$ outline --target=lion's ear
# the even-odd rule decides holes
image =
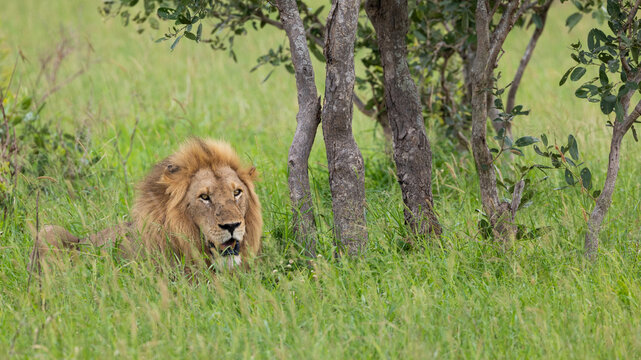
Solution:
[[[169,174],[173,174],[179,171],[180,169],[180,167],[176,165],[169,163],[166,167],[165,171]]]

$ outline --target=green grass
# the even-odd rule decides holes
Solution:
[[[35,358],[440,358],[641,358],[641,271],[638,262],[641,227],[638,146],[629,136],[624,142],[620,175],[612,206],[603,227],[599,260],[587,265],[580,254],[585,227],[584,213],[592,206],[574,190],[554,191],[564,180],[556,173],[538,187],[531,206],[518,213],[517,221],[530,227],[550,226],[550,231],[538,239],[517,242],[507,255],[478,235],[478,185],[469,153],[456,157],[436,126],[429,125],[435,158],[434,181],[435,204],[446,233],[441,241],[404,247],[401,199],[379,131],[370,120],[355,112],[355,136],[365,157],[370,244],[362,259],[324,260],[332,256],[331,209],[322,138],[319,134],[311,159],[311,174],[321,231],[321,257],[308,268],[289,237],[286,161],[297,109],[294,79],[283,69],[277,69],[267,82],[261,83],[269,68],[250,73],[256,58],[271,46],[286,43],[281,33],[269,31],[240,40],[236,64],[228,56],[185,41],[171,54],[166,43],[152,43],[157,34],[136,34],[133,28],[123,28],[118,20],[103,21],[96,11],[97,1],[9,1],[0,13],[0,35],[15,57],[19,48],[28,60],[19,62],[16,77],[24,90],[33,88],[40,61],[66,33],[76,48],[61,67],[61,78],[74,73],[86,60],[87,42],[92,48],[87,72],[49,97],[42,118],[66,130],[85,132],[87,151],[99,160],[80,177],[66,178],[58,168],[48,170],[56,182],[19,177],[17,212],[1,226],[0,253],[0,357]],[[151,265],[92,255],[30,283],[25,270],[32,241],[28,226],[35,224],[36,188],[41,189],[39,212],[41,222],[62,225],[83,236],[127,219],[133,196],[131,184],[190,135],[222,138],[232,143],[244,159],[255,164],[263,175],[258,190],[264,209],[264,253],[251,271],[190,281],[179,274],[156,272]],[[597,107],[574,98],[572,85],[558,88],[558,80],[571,63],[568,46],[587,33],[590,23],[582,22],[569,35],[563,25],[569,9],[553,8],[548,25],[523,80],[518,101],[533,111],[515,125],[515,135],[549,133],[562,142],[569,132],[577,136],[583,157],[593,171],[597,189],[604,182],[610,133]],[[518,29],[509,37],[501,67],[504,81],[511,77],[528,38]],[[127,168],[130,184],[125,184],[117,147],[123,155],[129,150],[129,137],[137,118],[139,122]],[[323,85],[322,68],[317,64],[317,84]],[[535,158],[529,149],[525,158]]]

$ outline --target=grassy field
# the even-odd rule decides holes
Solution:
[[[475,358],[629,359],[641,357],[641,270],[639,262],[641,235],[641,198],[639,146],[631,137],[625,138],[620,175],[612,206],[603,227],[599,260],[589,265],[581,257],[586,215],[592,206],[576,189],[553,190],[564,183],[562,175],[554,173],[538,187],[531,206],[519,213],[516,221],[529,227],[550,227],[542,237],[517,242],[509,253],[501,252],[478,235],[478,188],[471,155],[453,156],[451,146],[434,125],[428,125],[434,152],[434,202],[445,230],[441,241],[408,248],[401,242],[405,233],[400,195],[380,132],[371,121],[355,111],[355,136],[365,158],[370,244],[363,258],[331,261],[331,208],[322,138],[319,134],[311,159],[311,177],[322,235],[319,258],[308,268],[289,238],[286,155],[293,133],[297,106],[294,79],[283,69],[277,69],[266,83],[267,68],[250,73],[258,56],[271,47],[286,43],[281,33],[268,31],[239,40],[237,64],[226,55],[186,41],[171,53],[167,43],[153,43],[159,35],[123,27],[118,19],[104,21],[96,11],[99,1],[7,1],[0,13],[0,39],[10,56],[2,64],[11,66],[19,51],[27,58],[18,62],[13,86],[43,94],[52,86],[46,75],[37,83],[41,60],[66,38],[71,49],[57,76],[64,80],[86,66],[86,71],[47,98],[39,121],[80,137],[88,163],[78,167],[74,177],[60,167],[47,167],[44,181],[28,175],[19,177],[16,212],[0,226],[0,358],[292,358],[297,359],[360,358]],[[262,175],[258,186],[265,222],[263,255],[251,271],[190,282],[181,275],[158,274],[150,264],[125,262],[106,256],[87,256],[74,265],[30,281],[26,270],[36,216],[36,191],[40,189],[39,222],[62,225],[82,236],[128,219],[136,180],[190,135],[227,139]],[[605,177],[610,132],[597,106],[575,99],[573,86],[557,87],[560,77],[571,64],[568,45],[584,35],[591,24],[583,22],[569,34],[563,25],[570,9],[552,8],[549,23],[523,82],[518,101],[533,111],[515,125],[515,135],[548,133],[560,142],[573,132],[599,189]],[[529,37],[519,29],[510,36],[501,64],[505,79],[511,77]],[[122,167],[136,122],[130,157]],[[322,67],[317,64],[317,85],[323,86]],[[525,161],[535,158],[528,148]]]

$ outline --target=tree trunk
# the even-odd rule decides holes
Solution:
[[[394,157],[397,169],[397,178],[400,185],[405,206],[405,221],[414,231],[424,235],[434,234],[438,236],[441,232],[441,228],[434,212],[431,179],[432,155],[423,120],[421,106],[416,86],[410,75],[407,60],[406,36],[409,22],[407,4],[407,0],[367,0],[366,11],[375,28],[384,74],[385,98],[389,121],[393,134]]]
[[[488,3],[484,0],[477,0],[476,17],[477,44],[472,69],[472,148],[479,180],[482,206],[491,226],[495,238],[506,245],[512,240],[516,233],[516,228],[512,223],[521,197],[520,193],[515,192],[513,199],[519,199],[512,204],[500,200],[497,187],[495,171],[493,165],[493,157],[488,147],[486,137],[486,131],[488,112],[488,92],[492,85],[492,77],[498,56],[506,37],[523,10],[520,1],[508,1],[500,20],[493,33],[489,32],[493,14],[487,9]],[[523,190],[522,186],[514,188],[519,191]]]
[[[620,154],[620,148],[624,134],[615,127],[612,138],[609,156],[609,160],[606,178],[603,189],[597,200],[588,222],[588,228],[585,239],[585,254],[590,259],[594,259],[598,251],[598,235],[600,231],[602,222],[611,204],[614,190],[619,168]]]
[[[625,116],[624,121],[614,123],[613,132],[609,156],[609,160],[606,178],[603,189],[596,201],[596,203],[588,221],[588,230],[586,234],[584,247],[586,257],[591,260],[595,260],[598,250],[598,237],[603,220],[611,204],[616,181],[618,174],[620,159],[620,150],[623,137],[635,123],[641,115],[641,101],[639,101],[631,113]],[[621,100],[624,109],[628,109],[630,100],[634,92],[630,91]],[[641,72],[637,72],[634,77],[630,76],[631,81],[639,81],[641,76]]]
[[[320,120],[320,99],[317,94],[313,68],[306,39],[306,32],[295,0],[275,0],[275,4],[279,11],[282,24],[289,39],[291,55],[295,71],[299,109],[297,116],[297,125],[288,156],[288,180],[293,216],[293,227],[296,238],[308,255],[314,256],[316,244],[316,229],[308,173],[308,161]]]
[[[326,62],[326,80],[325,101],[322,113],[322,123],[328,163],[334,223],[334,232],[340,248],[339,254],[345,251],[354,256],[364,250],[368,239],[365,217],[364,165],[362,156],[352,134],[353,94],[355,80],[354,61],[354,45],[360,4],[359,0],[333,0],[327,22],[326,41],[324,51]]]
[[[638,101],[632,112],[628,113],[630,102],[636,91],[629,91],[621,97],[620,102],[625,112],[624,118],[619,121],[615,121],[613,125],[613,132],[609,156],[609,160],[607,174],[603,189],[596,201],[596,203],[588,221],[588,229],[585,239],[585,254],[588,259],[595,260],[598,250],[598,236],[601,229],[602,222],[611,204],[619,167],[622,140],[625,135],[637,121],[641,115],[641,101]],[[619,57],[623,72],[628,80],[627,81],[638,84],[641,80],[641,69],[630,66],[630,56],[627,51],[623,51],[625,47],[622,43],[623,34],[632,35],[636,25],[634,20],[641,1],[637,0],[634,4],[630,3],[630,11],[627,15],[628,19],[626,25],[619,30],[618,36],[619,48],[620,52]]]

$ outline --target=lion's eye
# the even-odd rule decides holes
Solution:
[[[202,200],[205,201],[210,201],[210,197],[206,194],[202,194],[198,197]]]
[[[236,189],[234,192],[234,196],[237,197],[241,195],[242,191],[241,189]]]

